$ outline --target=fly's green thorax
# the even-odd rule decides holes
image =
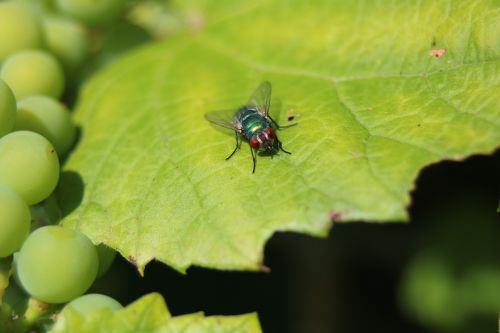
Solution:
[[[254,135],[262,131],[269,126],[265,118],[258,113],[252,110],[249,110],[244,107],[239,110],[237,115],[242,124],[242,125],[246,138],[249,139]]]
[[[210,111],[205,114],[205,118],[212,123],[234,131],[236,143],[234,150],[226,159],[230,159],[241,147],[242,139],[248,140],[253,163],[252,173],[254,173],[256,165],[257,151],[265,151],[267,155],[271,155],[279,151],[289,154],[282,146],[281,142],[276,135],[275,131],[285,127],[289,127],[296,124],[285,126],[281,126],[274,121],[269,113],[271,96],[271,84],[267,81],[263,81],[257,88],[251,96],[246,105],[241,106],[234,112],[231,110]]]

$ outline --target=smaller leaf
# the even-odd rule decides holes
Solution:
[[[159,330],[158,332],[164,333],[195,332],[217,333],[234,332],[261,332],[261,330],[257,315],[255,313],[233,316],[216,316],[204,317],[203,313],[197,313],[176,317],[175,317],[168,321],[167,325]]]
[[[154,293],[145,296],[121,310],[113,312],[108,309],[99,310],[85,317],[71,309],[65,310],[64,315],[59,318],[50,333],[63,333],[68,332],[91,333],[99,331],[113,333],[134,333],[138,332],[165,333],[190,332],[243,332],[256,333],[261,332],[260,325],[256,314],[250,314],[238,316],[222,316],[204,317],[203,313],[197,313],[175,317],[171,316],[161,295]]]

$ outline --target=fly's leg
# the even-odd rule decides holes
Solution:
[[[252,147],[250,146],[251,153],[253,161],[253,168],[252,173],[255,173],[256,163],[256,153]]]
[[[235,148],[231,154],[225,159],[228,160],[235,154],[238,149],[240,149],[241,145],[241,141],[239,139],[239,135],[238,131],[235,130],[235,136],[236,144]]]
[[[279,149],[285,153],[290,154],[292,153],[286,150],[282,147],[282,143],[276,136],[276,138],[278,145]]]
[[[267,115],[267,116],[276,127],[278,129],[287,128],[292,127],[298,125],[298,123],[296,123],[288,125],[280,125],[269,115]]]

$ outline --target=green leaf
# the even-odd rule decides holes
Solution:
[[[114,312],[108,309],[101,310],[84,317],[71,309],[65,310],[63,315],[59,318],[50,333],[63,333],[67,332],[90,333],[98,332],[136,333],[140,332],[155,333],[206,332],[244,332],[253,333],[261,332],[259,323],[256,314],[251,314],[236,316],[225,316],[204,317],[203,313],[199,313],[175,317],[171,317],[161,295],[153,293],[143,297],[125,308]]]
[[[194,2],[188,7],[200,16],[198,30],[141,49],[121,59],[94,77],[84,88],[76,113],[76,120],[82,128],[81,141],[66,164],[58,195],[65,215],[64,224],[82,230],[96,243],[103,242],[119,251],[142,271],[147,262],[155,258],[183,271],[192,264],[223,269],[258,269],[262,264],[262,245],[276,231],[290,230],[325,236],[334,221],[357,221],[386,222],[407,220],[407,210],[415,178],[423,167],[444,159],[460,160],[472,154],[490,152],[500,144],[500,60],[500,6],[494,1],[348,1],[264,0],[255,2],[241,1]],[[256,173],[252,174],[252,161],[247,142],[231,160],[223,160],[234,148],[234,137],[215,130],[202,116],[209,110],[234,108],[245,103],[256,86],[264,80],[273,83],[272,110],[280,123],[287,123],[287,115],[294,114],[300,125],[279,131],[278,135],[292,155],[280,154],[273,157],[258,156]]]
[[[245,332],[249,333],[256,332],[261,332],[260,325],[256,313],[233,316],[214,316],[204,317],[202,313],[201,313],[176,317],[169,321],[166,326],[158,331],[163,333],[194,332],[220,333]]]

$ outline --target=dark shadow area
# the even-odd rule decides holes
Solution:
[[[236,314],[257,311],[265,332],[336,332],[340,333],[363,332],[497,332],[498,314],[489,316],[473,315],[458,327],[432,326],[422,324],[415,316],[407,314],[401,306],[399,288],[407,268],[422,251],[445,257],[456,276],[461,276],[480,265],[498,268],[500,226],[498,213],[500,153],[496,152],[493,156],[474,156],[463,162],[443,162],[426,168],[419,177],[410,210],[411,220],[409,224],[366,224],[362,223],[336,224],[328,239],[319,239],[300,234],[284,233],[275,234],[265,247],[265,264],[271,268],[271,273],[229,272],[210,270],[196,267],[189,270],[187,275],[182,275],[157,261],[147,266],[144,279],[140,277],[131,265],[122,258],[115,261],[110,272],[96,283],[92,290],[109,294],[126,304],[146,293],[155,291],[163,294],[172,314],[177,315],[204,310],[208,314]]]
[[[61,173],[58,185],[55,191],[56,198],[61,211],[62,217],[64,217],[68,215],[78,207],[82,201],[83,197],[84,189],[84,183],[82,178],[77,172],[66,170]]]

